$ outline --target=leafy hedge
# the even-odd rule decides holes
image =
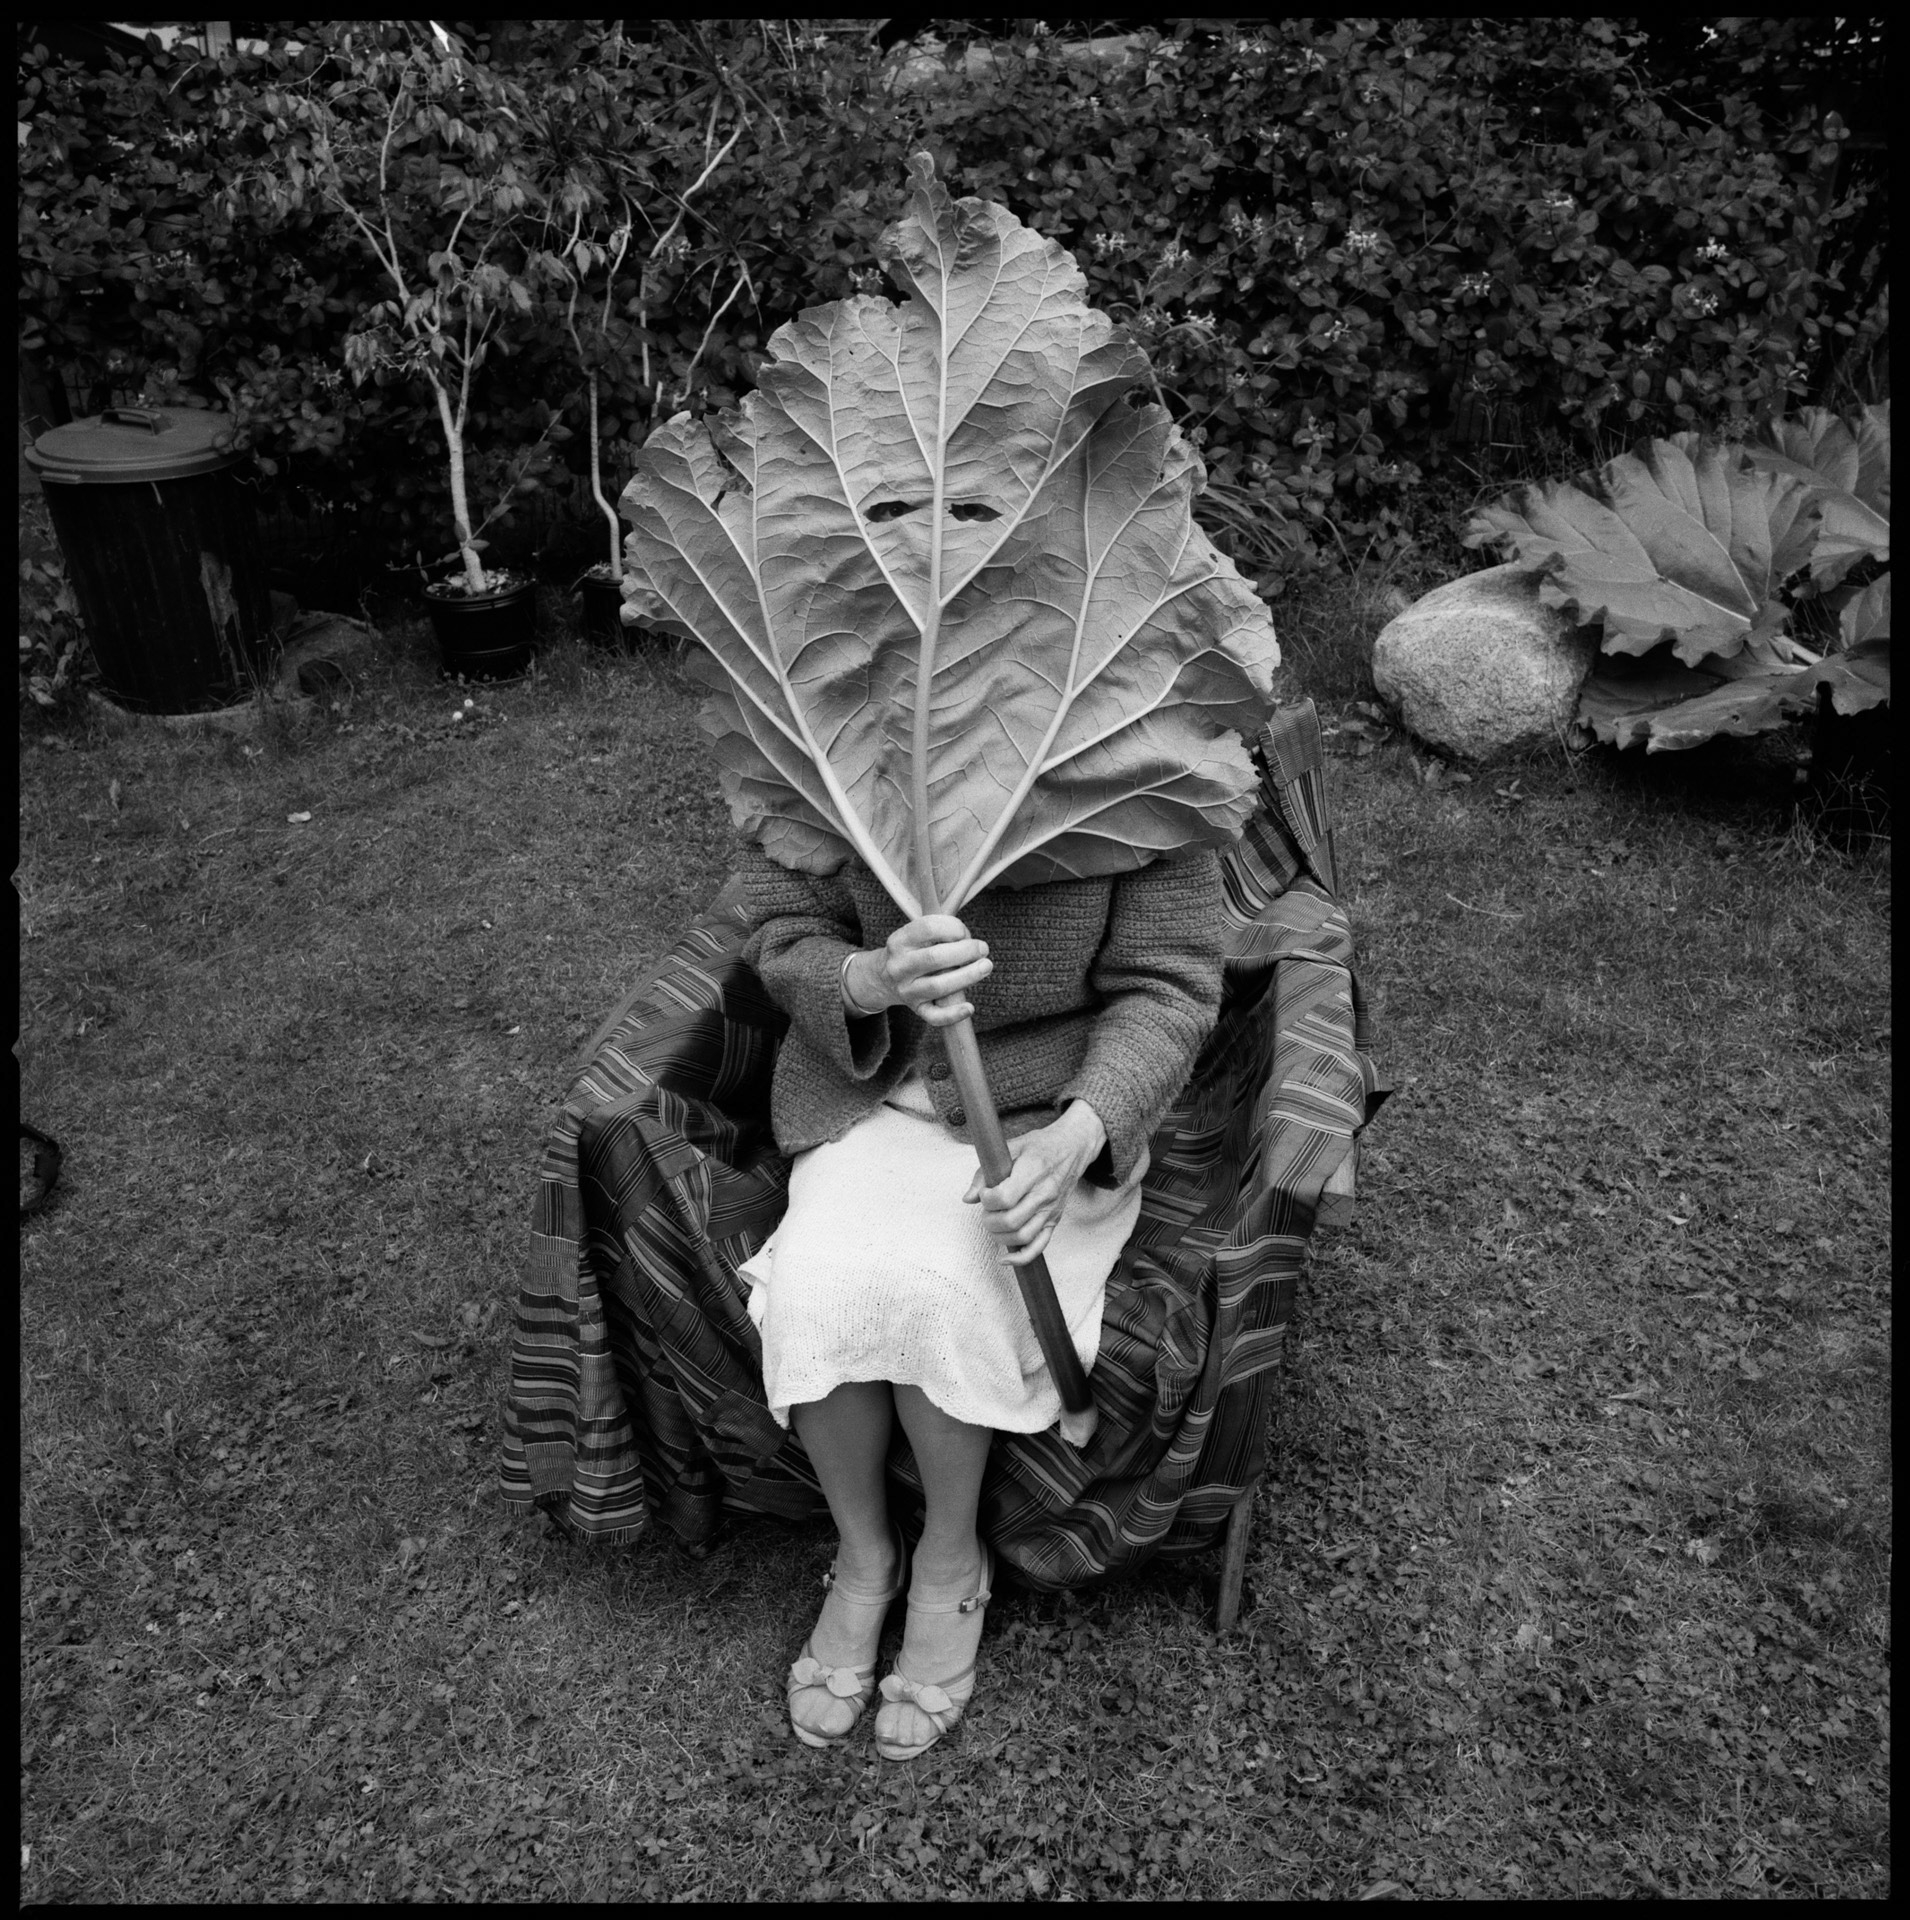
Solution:
[[[1651,77],[1652,36],[1632,21],[1538,19],[1193,23],[1078,46],[1039,30],[881,52],[862,23],[652,22],[651,59],[628,65],[634,115],[661,151],[695,147],[719,93],[743,129],[725,170],[627,308],[627,364],[606,370],[607,432],[641,438],[669,381],[634,377],[635,354],[694,373],[693,406],[729,404],[751,378],[772,328],[804,307],[872,283],[875,235],[900,209],[906,152],[925,145],[958,189],[995,197],[1081,258],[1096,302],[1129,320],[1151,349],[1164,397],[1205,452],[1212,481],[1205,514],[1266,581],[1308,548],[1396,548],[1442,523],[1453,488],[1423,484],[1463,460],[1471,493],[1515,443],[1549,431],[1583,457],[1639,434],[1695,429],[1736,433],[1807,398],[1835,347],[1873,317],[1824,306],[1851,276],[1850,236],[1876,254],[1880,187],[1839,166],[1836,116],[1780,118],[1733,82],[1741,23],[1723,23],[1702,115]],[[341,378],[344,337],[383,295],[371,263],[334,218],[312,210],[275,229],[229,219],[219,190],[267,151],[257,101],[272,85],[305,85],[322,49],[207,59],[150,49],[143,65],[88,75],[22,47],[21,278],[23,345],[89,378],[229,404],[275,478],[371,502],[408,547],[427,517],[446,525],[422,391],[400,384],[355,394]],[[547,317],[487,365],[474,404],[472,442],[502,461],[552,403],[580,425],[582,385]],[[595,58],[588,23],[536,23],[472,30],[485,58],[549,80]],[[717,312],[739,274],[749,296]]]

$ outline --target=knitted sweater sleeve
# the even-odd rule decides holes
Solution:
[[[860,920],[851,895],[839,880],[794,871],[778,864],[751,841],[738,845],[736,869],[744,879],[752,929],[742,956],[759,976],[767,992],[811,1045],[855,1081],[875,1078],[904,1039],[897,1029],[899,1009],[868,1017],[851,1016],[841,994],[841,973],[845,957],[862,946]]]
[[[1184,1086],[1201,1048],[1216,1025],[1222,992],[1224,899],[1218,855],[1209,849],[1187,859],[1155,862],[1114,882],[1106,935],[1089,972],[1088,983],[1101,1001],[1082,1066],[1055,1097],[1058,1108],[1079,1097],[1093,1108],[1108,1132],[1108,1149],[1088,1177],[1116,1185],[1125,1183],[1170,1105]]]

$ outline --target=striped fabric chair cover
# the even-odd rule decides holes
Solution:
[[[1225,862],[1230,955],[1219,1025],[1153,1143],[1140,1220],[1110,1280],[1093,1386],[1101,1426],[1081,1454],[1053,1433],[999,1437],[982,1494],[982,1525],[998,1556],[1034,1587],[1059,1589],[1208,1546],[1263,1467],[1271,1401],[1302,1258],[1329,1177],[1342,1189],[1356,1134],[1384,1097],[1371,1062],[1348,921],[1338,902],[1319,728],[1311,701],[1281,708],[1256,744],[1264,803]],[[733,881],[601,1032],[544,1151],[528,1274],[519,1297],[502,1467],[506,1503],[546,1511],[571,1533],[610,1542],[632,1540],[656,1517],[693,1548],[709,1540],[724,1510],[801,1520],[827,1511],[800,1442],[769,1416],[739,1265],[759,1247],[784,1210],[787,1166],[769,1132],[770,1073],[785,1019],[738,956],[747,932]],[[920,1481],[898,1422],[889,1472],[898,1515],[912,1537],[920,1522]]]

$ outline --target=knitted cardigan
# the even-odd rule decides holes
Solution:
[[[1006,1131],[1011,1135],[1050,1123],[1076,1097],[1088,1102],[1105,1126],[1109,1142],[1086,1176],[1100,1184],[1124,1184],[1182,1086],[1217,1019],[1222,990],[1223,898],[1219,857],[1209,850],[1121,875],[983,892],[960,916],[972,937],[986,941],[995,971],[969,992],[980,1055]],[[906,1008],[853,1017],[841,998],[841,968],[849,951],[880,946],[906,919],[862,862],[826,878],[788,870],[745,841],[738,860],[752,929],[743,954],[791,1022],[776,1058],[770,1123],[786,1155],[838,1138],[888,1096],[911,1069],[920,1068],[939,1117],[957,1139],[972,1143],[940,1034]]]

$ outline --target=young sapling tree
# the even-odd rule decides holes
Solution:
[[[346,366],[355,381],[421,378],[432,395],[445,443],[455,551],[465,592],[480,595],[500,584],[482,565],[483,535],[549,463],[549,442],[566,437],[558,414],[550,412],[537,439],[510,464],[485,520],[473,523],[467,438],[476,378],[492,353],[507,353],[534,306],[525,241],[540,210],[528,140],[532,114],[522,85],[467,56],[446,29],[399,23],[352,23],[317,29],[319,62],[299,85],[266,89],[259,98],[265,154],[242,186],[257,212],[280,217],[314,200],[342,215],[374,258],[392,292],[343,343]]]

